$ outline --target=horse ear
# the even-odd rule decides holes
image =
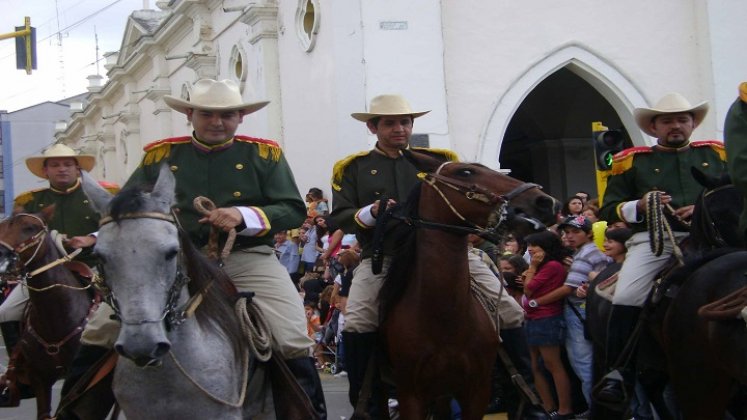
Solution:
[[[153,189],[152,196],[165,203],[169,209],[174,202],[175,198],[175,178],[168,165],[162,164],[159,170],[159,177]]]
[[[102,215],[107,212],[109,203],[113,196],[110,192],[103,188],[87,171],[81,170],[82,187],[84,192],[91,202],[91,207],[97,212]]]
[[[416,168],[422,172],[431,173],[435,172],[439,167],[442,164],[447,160],[440,160],[430,155],[423,153],[414,151],[407,149],[401,151],[404,157],[413,164]]]

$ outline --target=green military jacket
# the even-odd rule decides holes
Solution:
[[[724,130],[725,144],[728,160],[728,168],[733,183],[742,193],[745,198],[744,205],[740,220],[740,231],[744,234],[747,229],[747,82],[740,84],[740,96],[731,106],[726,116]]]
[[[99,215],[90,207],[88,198],[84,193],[79,179],[74,186],[64,191],[48,188],[29,191],[21,194],[15,198],[14,203],[16,209],[22,208],[24,212],[33,213],[39,212],[44,208],[54,204],[55,208],[53,218],[48,224],[50,230],[55,230],[70,237],[77,236],[84,236],[98,231]],[[92,250],[86,247],[76,259],[94,266],[96,262],[91,256]],[[101,184],[111,191],[116,191],[116,187],[106,184]]]
[[[125,187],[154,184],[158,177],[160,164],[168,164],[176,179],[176,206],[181,224],[197,247],[207,245],[211,225],[197,223],[202,216],[194,209],[193,198],[203,196],[212,200],[217,207],[245,206],[250,207],[259,214],[266,225],[264,230],[253,236],[237,235],[235,247],[252,247],[262,245],[273,246],[273,233],[299,227],[305,219],[306,209],[297,187],[292,173],[279,145],[273,141],[243,136],[239,136],[221,145],[210,147],[191,137],[187,136],[156,141],[144,147],[145,154],[141,163],[128,180]],[[226,234],[221,233],[223,241]]]
[[[607,186],[603,198],[603,206],[600,211],[601,218],[610,222],[622,220],[621,207],[626,202],[640,199],[645,193],[655,190],[666,192],[672,197],[671,206],[675,209],[688,205],[692,205],[703,188],[691,175],[691,167],[695,167],[707,174],[719,176],[726,171],[725,151],[722,143],[717,141],[698,141],[679,148],[671,148],[658,145],[650,147],[636,147],[622,151],[615,156]],[[641,223],[631,223],[632,228],[635,232],[646,231],[645,216],[638,214]],[[686,231],[686,227],[674,220],[670,219],[673,230]]]
[[[405,157],[390,158],[377,148],[352,155],[336,163],[333,172],[332,186],[333,192],[333,209],[331,215],[345,233],[355,233],[362,250],[362,258],[370,257],[373,251],[372,244],[374,229],[363,224],[357,218],[359,210],[385,197],[401,204],[406,202],[409,194],[419,180],[419,172]],[[394,242],[397,235],[396,231],[404,227],[401,222],[392,220],[387,227],[383,249],[384,255],[392,256],[396,247]],[[413,148],[413,150],[434,155],[441,159],[456,160],[456,155],[451,151],[431,149]]]

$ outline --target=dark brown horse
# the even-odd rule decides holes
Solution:
[[[737,383],[747,384],[747,332],[744,321],[732,316],[728,319],[704,318],[697,313],[699,308],[747,285],[747,256],[745,252],[737,252],[742,243],[737,227],[743,199],[726,174],[721,177],[709,177],[695,169],[691,173],[704,188],[695,204],[689,238],[685,244],[686,263],[668,275],[654,305],[647,306],[645,324],[638,345],[638,372],[647,394],[661,418],[676,418],[675,414],[668,412],[663,396],[664,386],[671,381],[678,407],[685,419],[722,419],[737,390]],[[605,373],[598,363],[605,353],[607,321],[612,304],[595,293],[596,280],[591,283],[587,303],[588,325],[594,345],[595,369],[595,382]],[[630,414],[617,412],[594,406],[591,411],[601,418],[629,418]]]
[[[685,278],[676,294],[671,298],[662,324],[662,335],[670,379],[684,419],[722,419],[728,409],[737,418],[744,418],[745,400],[742,394],[747,381],[747,318],[739,312],[747,306],[747,296],[741,296],[737,293],[722,302],[726,305],[712,304],[739,290],[747,290],[747,253],[739,248],[743,245],[737,222],[743,205],[742,196],[726,176],[719,180],[696,175],[696,179],[706,187],[696,206],[691,231],[692,246],[700,250],[696,259],[689,262],[678,275]]]
[[[440,418],[448,417],[450,398],[458,400],[464,420],[481,419],[489,402],[491,374],[498,350],[498,336],[484,308],[472,294],[470,286],[467,233],[478,233],[494,237],[510,225],[518,229],[528,229],[528,221],[542,227],[544,223],[554,223],[558,202],[541,192],[539,186],[522,182],[478,164],[453,162],[447,163],[414,152],[405,154],[426,177],[407,204],[412,207],[408,220],[415,228],[410,232],[409,244],[393,261],[381,296],[383,320],[381,326],[385,350],[392,367],[402,419],[425,419],[429,412]]]
[[[12,353],[11,362],[6,376],[15,376],[18,381],[30,385],[36,397],[38,419],[50,418],[51,409],[51,389],[54,383],[64,375],[80,345],[79,341],[91,304],[91,298],[86,289],[68,267],[73,268],[87,275],[85,268],[80,262],[64,263],[63,255],[49,235],[47,224],[53,213],[51,206],[36,214],[16,214],[0,223],[0,269],[4,273],[18,276],[20,282],[26,285],[29,294],[30,304],[24,321],[25,325],[21,340]]]

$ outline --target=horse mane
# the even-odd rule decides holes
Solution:
[[[204,328],[210,327],[217,328],[233,345],[237,355],[243,354],[246,344],[238,318],[234,312],[235,288],[227,274],[210,260],[196,248],[185,231],[179,226],[179,237],[186,273],[190,280],[187,284],[189,295],[192,296],[203,291],[204,295],[202,301],[194,315],[199,325]],[[119,222],[125,214],[149,211],[157,211],[158,204],[153,203],[148,193],[149,187],[136,186],[124,189],[111,200],[109,214],[115,222]]]
[[[180,228],[179,234],[187,275],[190,279],[188,286],[190,296],[203,292],[205,297],[195,313],[196,321],[203,327],[210,325],[218,328],[233,345],[237,355],[243,354],[246,343],[239,320],[234,310],[236,298],[236,289],[229,276],[211,260],[201,252],[197,248],[191,241],[187,232]]]
[[[396,230],[394,234],[396,235],[395,241],[398,245],[394,252],[390,265],[379,293],[379,312],[380,324],[384,322],[389,312],[402,297],[410,279],[416,257],[416,230],[413,226],[408,228]],[[417,218],[420,199],[422,182],[417,182],[411,191],[406,201],[398,211],[399,215],[408,218]]]

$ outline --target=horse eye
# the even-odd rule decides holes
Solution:
[[[469,177],[473,175],[473,171],[471,169],[465,168],[464,169],[460,169],[457,174],[460,176],[465,177]]]
[[[178,252],[177,248],[169,251],[165,254],[165,260],[168,261],[169,261],[175,258]]]

